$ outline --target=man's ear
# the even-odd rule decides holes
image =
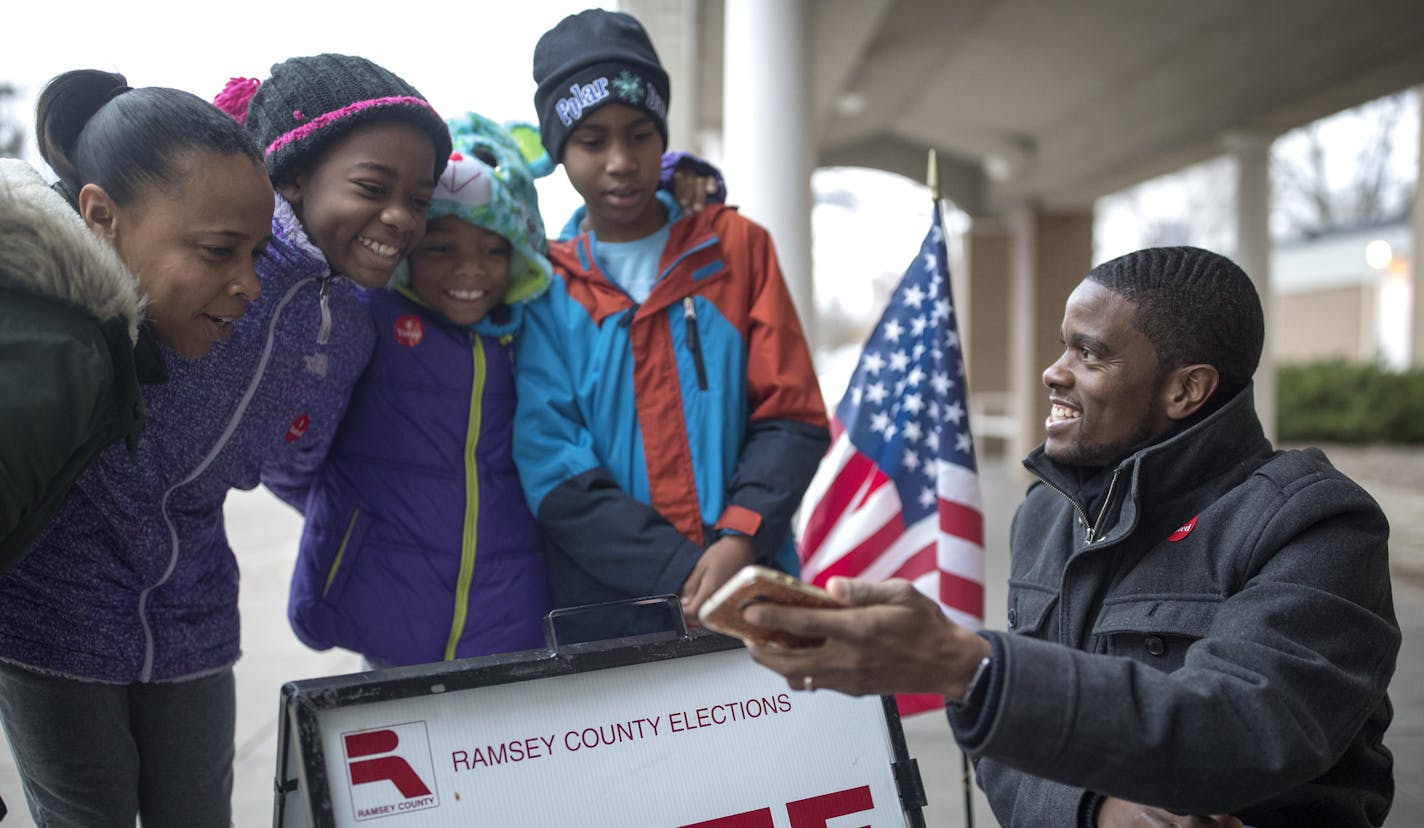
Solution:
[[[97,184],[90,183],[83,186],[78,195],[79,212],[88,227],[96,233],[105,237],[111,244],[116,241],[118,229],[118,210],[110,196]]]
[[[1163,390],[1165,411],[1168,417],[1175,421],[1181,421],[1195,413],[1201,408],[1217,389],[1220,381],[1219,373],[1215,367],[1205,364],[1196,364],[1181,367],[1170,372]]]

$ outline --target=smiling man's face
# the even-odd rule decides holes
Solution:
[[[1147,440],[1169,430],[1174,422],[1166,413],[1164,372],[1160,370],[1154,345],[1135,325],[1135,303],[1093,281],[1084,280],[1067,299],[1061,330],[1064,352],[1043,374],[1042,379],[1049,391],[1050,411],[1046,421],[1047,436],[1045,450],[1051,459],[1068,465],[1099,467],[1114,464]]]

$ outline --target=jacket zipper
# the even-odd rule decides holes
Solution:
[[[1076,502],[1061,489],[1041,476],[1039,478],[1045,485],[1052,489],[1069,502],[1077,513],[1080,520],[1086,527],[1086,543],[1090,545],[1096,540],[1097,524],[1101,522],[1107,510],[1117,480],[1122,469],[1117,469],[1110,480],[1103,506],[1098,515],[1097,523],[1090,522],[1085,512],[1080,508]]]
[[[444,660],[454,660],[467,622],[469,606],[469,598],[477,550],[476,546],[479,517],[479,483],[475,461],[481,428],[482,412],[481,402],[487,371],[483,340],[477,335],[473,335],[473,377],[464,458],[466,481],[466,504],[460,567],[455,591],[452,623],[444,654]]]
[[[690,296],[683,299],[683,304],[686,327],[686,338],[694,360],[699,389],[705,391],[709,388],[697,324],[697,316],[694,299]]]
[[[1105,499],[1096,521],[1088,527],[1086,538],[1088,544],[1093,543],[1095,539],[1097,530],[1101,524],[1108,508],[1110,504],[1116,481],[1122,469],[1115,470],[1106,493]]]
[[[337,553],[329,570],[322,593],[323,597],[327,595],[341,566],[350,538],[360,514],[360,508],[353,511],[345,533],[339,546]]]
[[[1085,527],[1085,544],[1091,546],[1097,538],[1097,532],[1109,506],[1116,482],[1121,472],[1121,467],[1114,471],[1108,486],[1103,506],[1100,510],[1096,523],[1089,523],[1086,515],[1076,502],[1058,487],[1039,475],[1039,479],[1070,503],[1078,514]],[[1072,628],[1068,618],[1068,604],[1067,591],[1060,582],[1058,607],[1059,621],[1058,643],[1071,644],[1069,634]],[[1066,583],[1068,570],[1077,562],[1070,557],[1061,577]]]
[[[166,583],[176,570],[182,550],[182,540],[174,517],[169,511],[168,501],[174,492],[201,477],[225,448],[244,417],[258,385],[265,375],[267,364],[275,344],[275,328],[285,307],[312,279],[302,279],[290,287],[278,302],[275,310],[268,323],[266,341],[258,362],[258,368],[248,382],[243,394],[214,445],[188,475],[164,491],[160,501],[160,512],[170,536],[170,554],[167,569],[158,581],[145,587],[139,595],[137,614],[143,631],[144,645],[144,657],[137,681],[146,683],[152,680],[156,647],[152,626],[148,617],[148,601],[151,594]]]

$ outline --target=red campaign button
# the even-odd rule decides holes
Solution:
[[[1195,516],[1171,534],[1168,539],[1169,542],[1177,542],[1187,537],[1193,530],[1197,522],[1199,516]]]
[[[292,421],[285,435],[285,442],[292,442],[301,438],[308,430],[310,423],[309,417],[305,414],[301,414]]]
[[[424,325],[420,318],[414,315],[407,314],[399,317],[395,320],[393,328],[395,338],[398,343],[407,347],[415,347],[422,341],[424,334]]]

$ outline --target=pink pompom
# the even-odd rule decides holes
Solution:
[[[235,77],[230,79],[221,92],[213,99],[213,103],[221,110],[231,116],[240,123],[245,123],[249,101],[255,94],[260,85],[260,81],[253,78],[243,78]]]

